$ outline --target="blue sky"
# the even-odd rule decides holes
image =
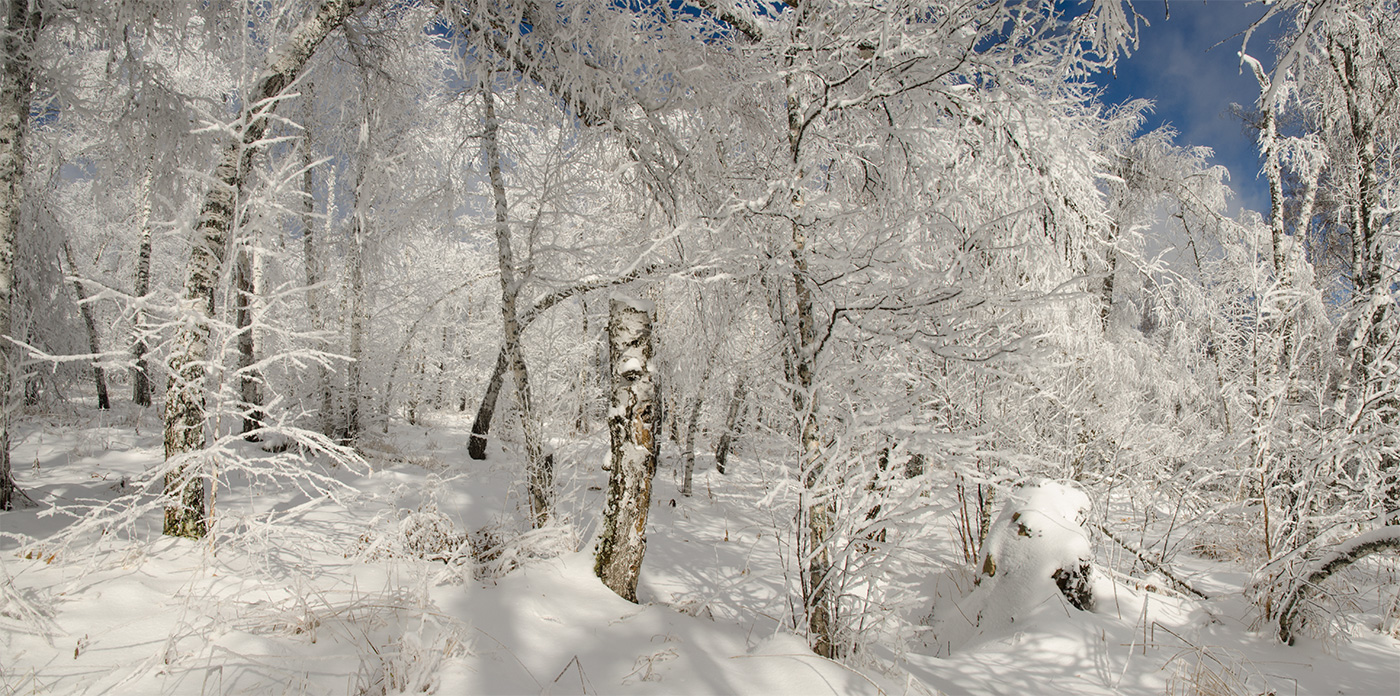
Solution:
[[[1151,24],[1141,28],[1139,50],[1118,64],[1116,76],[1102,75],[1095,80],[1106,89],[1101,99],[1110,105],[1136,98],[1150,99],[1157,105],[1144,126],[1149,130],[1168,123],[1179,132],[1177,144],[1206,145],[1215,151],[1215,163],[1228,167],[1239,205],[1268,214],[1268,186],[1258,175],[1260,164],[1252,137],[1228,111],[1231,101],[1250,106],[1258,96],[1258,85],[1252,74],[1240,72],[1238,55],[1244,30],[1266,12],[1263,5],[1242,0],[1170,0],[1170,20],[1165,17],[1164,0],[1135,0],[1136,9]],[[1269,67],[1273,63],[1269,42],[1280,23],[1276,21],[1250,39],[1249,53]]]

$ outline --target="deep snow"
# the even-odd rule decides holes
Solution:
[[[365,446],[370,470],[335,472],[360,494],[315,501],[298,491],[227,484],[219,486],[220,535],[213,544],[160,537],[155,514],[132,527],[50,552],[44,542],[72,520],[52,510],[82,499],[113,499],[160,458],[160,431],[152,413],[121,412],[33,418],[17,427],[13,455],[20,483],[42,506],[0,514],[0,683],[8,693],[307,693],[873,694],[884,693],[1196,693],[1216,684],[1218,693],[1393,694],[1400,679],[1400,644],[1359,622],[1350,641],[1280,646],[1251,626],[1254,617],[1239,591],[1249,569],[1221,561],[1193,557],[1177,567],[1216,598],[1205,602],[1100,578],[1097,611],[1081,613],[1054,596],[953,652],[927,627],[970,589],[971,570],[956,558],[951,534],[924,534],[919,540],[945,540],[924,550],[899,606],[923,607],[923,615],[907,617],[919,634],[904,644],[872,645],[847,666],[815,656],[792,631],[789,600],[791,508],[772,465],[739,457],[725,476],[699,457],[693,499],[679,495],[672,451],[658,472],[637,606],[618,598],[592,575],[591,541],[603,503],[605,434],[555,443],[561,463],[561,515],[572,525],[545,534],[522,532],[517,460],[497,448],[486,463],[466,458],[468,422],[454,414],[433,414],[428,425],[402,426]],[[505,549],[481,570],[466,562],[468,544],[442,552],[449,562],[421,559],[412,552],[452,543],[485,526]],[[923,524],[949,526],[932,504]]]

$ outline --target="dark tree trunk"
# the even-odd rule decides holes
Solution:
[[[15,250],[23,200],[24,158],[24,143],[27,137],[32,81],[28,57],[34,45],[42,17],[35,2],[35,11],[30,11],[29,3],[13,0],[6,16],[6,29],[0,40],[3,44],[3,67],[0,71],[0,336],[8,336],[12,330],[11,304],[13,299]],[[14,482],[9,452],[10,442],[9,426],[12,409],[12,391],[15,364],[14,353],[8,341],[0,339],[0,510],[11,510],[17,495],[23,495]]]
[[[724,429],[719,438],[715,451],[715,460],[717,473],[725,474],[728,458],[733,448],[733,440],[739,433],[740,419],[744,410],[744,402],[746,395],[746,384],[741,376],[736,382],[727,410]]]
[[[506,352],[503,347],[498,354],[498,358],[472,425],[468,451],[471,458],[475,460],[484,460],[486,456],[487,439],[495,409],[504,380],[507,364]]]
[[[264,426],[265,416],[262,407],[259,385],[261,379],[255,368],[255,343],[252,324],[253,302],[256,291],[252,268],[252,250],[246,245],[240,245],[235,262],[235,324],[237,335],[239,382],[242,417],[242,433],[251,440],[256,440],[256,435],[250,435]]]
[[[145,314],[139,307],[134,316],[134,339],[131,350],[134,363],[132,374],[132,402],[139,406],[148,408],[151,404],[151,386],[146,357],[148,350],[145,337]],[[142,300],[149,292],[151,258],[152,254],[151,202],[154,171],[147,177],[145,212],[141,237],[138,250],[137,265],[132,295]]]
[[[87,332],[90,353],[96,356],[100,353],[100,339],[92,305],[87,302],[87,295],[77,277],[78,269],[69,244],[65,241],[62,246],[65,262],[74,278],[72,284],[77,304]],[[98,407],[102,410],[111,410],[104,369],[95,357],[92,368]]]

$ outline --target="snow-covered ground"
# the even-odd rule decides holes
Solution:
[[[158,514],[63,547],[44,544],[73,520],[53,508],[116,497],[161,457],[160,429],[152,414],[125,412],[26,421],[17,430],[12,454],[20,483],[41,505],[0,515],[0,686],[14,694],[281,693],[593,694],[1173,693],[1394,694],[1400,681],[1400,643],[1359,623],[1350,640],[1283,647],[1250,627],[1254,617],[1239,591],[1249,569],[1195,557],[1177,567],[1216,597],[1205,602],[1102,580],[1095,612],[1078,612],[1062,601],[1043,603],[1002,629],[983,633],[952,653],[926,630],[903,645],[873,645],[846,665],[817,657],[791,629],[791,549],[781,534],[790,526],[790,502],[773,493],[778,474],[773,466],[740,457],[723,477],[702,457],[693,499],[680,496],[672,456],[658,473],[637,606],[620,599],[594,577],[588,547],[602,513],[603,440],[557,441],[562,525],[544,533],[523,531],[517,460],[497,449],[486,463],[466,458],[467,419],[443,413],[365,444],[370,469],[333,471],[358,494],[315,499],[295,489],[229,484],[218,488],[219,532],[213,544],[160,537]],[[957,599],[948,588],[969,589],[970,571],[954,567],[950,534],[919,536],[947,547],[922,549],[930,564],[898,605],[924,608],[909,623],[924,627],[937,596],[943,621]],[[930,512],[926,524],[947,525]]]

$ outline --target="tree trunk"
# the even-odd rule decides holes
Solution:
[[[806,560],[801,577],[803,605],[807,615],[808,637],[816,654],[829,658],[837,657],[835,605],[830,580],[832,558],[830,545],[835,521],[835,501],[825,476],[826,462],[821,453],[817,411],[815,363],[818,346],[813,292],[808,265],[808,242],[803,222],[799,219],[804,207],[802,181],[806,175],[801,147],[806,129],[822,110],[816,106],[798,62],[806,59],[798,47],[806,45],[811,8],[810,3],[798,2],[785,62],[790,71],[785,75],[787,134],[792,180],[798,182],[791,192],[790,245],[792,290],[795,303],[795,317],[787,318],[788,350],[794,385],[792,393],[793,409],[799,425],[800,463],[803,489],[800,495],[798,541],[799,555]]]
[[[256,291],[252,268],[252,248],[246,244],[239,244],[236,252],[234,273],[235,297],[235,326],[237,335],[239,383],[242,417],[242,432],[251,442],[257,439],[252,433],[263,427],[265,419],[262,407],[259,385],[261,378],[255,368],[255,345],[252,322],[253,309],[252,305]]]
[[[311,329],[318,333],[325,330],[325,321],[321,314],[320,291],[316,285],[321,281],[315,220],[314,155],[312,136],[314,125],[314,84],[308,81],[303,89],[302,104],[302,125],[304,134],[300,141],[303,159],[302,188],[302,212],[303,234],[302,245],[307,312]],[[325,366],[318,363],[312,367],[314,396],[319,396],[320,406],[317,428],[322,434],[331,435],[333,430],[332,399],[329,376]],[[328,181],[325,232],[329,233],[331,214],[335,205],[334,181]]]
[[[487,436],[489,432],[499,394],[504,382],[504,378],[508,363],[506,351],[503,347],[498,353],[498,358],[472,425],[468,449],[470,457],[475,460],[484,460],[486,456]]]
[[[591,390],[589,365],[585,362],[579,369],[576,379],[575,392],[578,397],[578,406],[575,418],[575,434],[586,434],[590,428],[589,417],[589,410],[590,400],[588,396]],[[586,297],[580,297],[580,312],[582,323],[581,345],[590,346],[590,332]]]
[[[76,278],[79,272],[68,241],[63,241],[62,248],[65,262],[74,277],[72,281],[76,302],[83,320],[88,337],[90,353],[94,355],[93,372],[98,408],[102,410],[111,410],[104,370],[96,357],[100,352],[100,339],[92,306],[87,300],[87,296],[80,281]]]
[[[362,430],[361,400],[363,365],[363,342],[366,320],[365,312],[364,245],[362,217],[357,204],[350,231],[347,259],[350,287],[348,292],[350,305],[349,344],[349,361],[346,372],[345,415],[343,425],[342,440],[347,443],[356,441]],[[356,186],[356,201],[360,200],[360,187],[363,181],[363,162]]]
[[[28,61],[42,18],[36,2],[32,11],[27,2],[11,0],[3,40],[3,68],[0,72],[0,337],[8,337],[12,329],[11,305],[13,300],[15,251],[24,193],[25,141],[27,137],[32,85],[32,74]],[[22,495],[14,482],[9,451],[10,443],[9,426],[13,408],[11,395],[16,361],[12,347],[5,338],[0,338],[0,510],[11,510],[17,495]]]
[[[497,248],[502,295],[503,353],[514,378],[527,463],[527,484],[533,524],[537,528],[544,526],[551,514],[553,480],[552,459],[545,456],[538,423],[534,414],[527,368],[520,347],[521,326],[518,320],[516,301],[523,281],[516,278],[511,243],[511,233],[508,217],[508,203],[500,164],[501,160],[498,133],[499,126],[494,106],[492,75],[488,70],[481,81],[484,115],[483,144],[493,193]]]
[[[271,106],[265,103],[293,81],[320,42],[365,0],[323,0],[314,15],[303,22],[275,54],[250,91],[237,128],[238,138],[224,146],[200,210],[181,300],[181,313],[190,318],[177,333],[170,360],[170,377],[164,413],[166,460],[180,460],[165,476],[165,491],[168,498],[163,530],[166,535],[202,538],[207,532],[204,477],[189,455],[203,449],[205,441],[205,373],[209,362],[215,287],[222,270],[225,246],[234,229],[235,217],[252,157],[268,125],[267,113]]]
[[[732,450],[734,437],[739,433],[739,421],[744,409],[744,402],[746,395],[746,385],[742,376],[737,379],[727,410],[724,429],[720,436],[715,451],[716,470],[721,474],[726,473],[727,460]]]
[[[151,385],[146,355],[148,351],[145,335],[145,319],[144,308],[138,304],[133,320],[134,339],[131,349],[134,366],[132,373],[132,402],[142,408],[151,406]],[[154,179],[154,161],[151,162],[152,171],[147,172],[142,232],[138,248],[137,264],[133,287],[133,295],[139,300],[143,300],[149,292],[153,232],[151,222]]]
[[[612,367],[611,402],[608,419],[610,438],[610,470],[608,495],[595,563],[595,574],[611,589],[628,601],[637,602],[636,586],[645,550],[645,534],[658,446],[654,425],[655,394],[653,380],[652,307],[645,303],[615,298],[611,301],[608,331]]]
[[[1351,395],[1359,408],[1379,410],[1382,426],[1389,430],[1395,426],[1396,399],[1393,394],[1379,399],[1367,398],[1366,392],[1393,391],[1393,376],[1386,364],[1387,348],[1395,331],[1395,316],[1390,308],[1392,279],[1385,253],[1388,236],[1385,231],[1381,178],[1378,174],[1377,114],[1366,94],[1368,86],[1361,81],[1365,68],[1358,64],[1362,51],[1356,36],[1330,37],[1326,54],[1336,75],[1345,100],[1345,110],[1351,138],[1352,155],[1357,159],[1351,171],[1356,198],[1349,202],[1352,215],[1354,310],[1352,335],[1348,353]],[[1387,521],[1400,522],[1400,458],[1383,451],[1379,468],[1379,498]]]
[[[695,442],[703,404],[704,392],[708,384],[717,353],[712,351],[706,360],[699,383],[697,387],[686,428],[684,443],[685,451],[681,492],[683,496],[688,497],[692,496],[692,481],[695,457]]]

